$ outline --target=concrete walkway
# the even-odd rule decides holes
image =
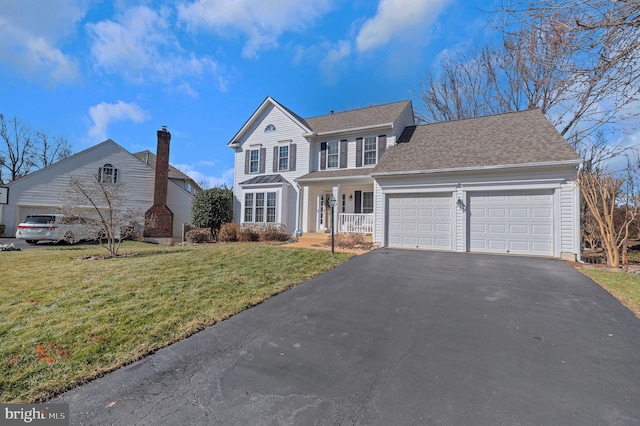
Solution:
[[[552,259],[378,249],[356,257],[337,268],[185,340],[60,397],[70,404],[73,425],[355,425],[640,425],[640,321],[603,289],[561,261]]]

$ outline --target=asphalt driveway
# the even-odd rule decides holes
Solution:
[[[58,401],[70,402],[72,424],[165,425],[294,425],[607,425],[640,424],[640,321],[597,285],[561,261],[551,259],[379,249],[353,259],[338,268],[138,362],[63,395]]]

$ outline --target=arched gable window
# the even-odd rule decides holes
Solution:
[[[118,169],[111,164],[107,163],[98,169],[98,181],[104,183],[118,183]]]
[[[272,132],[276,130],[276,127],[272,124],[270,124],[266,126],[264,132]]]

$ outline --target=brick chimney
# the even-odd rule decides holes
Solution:
[[[167,206],[168,176],[169,168],[169,151],[171,134],[167,130],[166,126],[162,126],[162,130],[157,131],[157,147],[154,192],[154,204],[145,214],[145,224],[144,237],[167,238],[172,238],[173,220],[173,214]]]

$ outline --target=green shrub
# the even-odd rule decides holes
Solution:
[[[219,233],[219,242],[235,242],[239,240],[240,235],[241,231],[240,229],[240,225],[236,223],[226,223],[221,226]]]
[[[211,230],[206,228],[199,228],[188,231],[185,235],[186,241],[189,243],[208,243],[213,241],[213,236],[212,238]]]

